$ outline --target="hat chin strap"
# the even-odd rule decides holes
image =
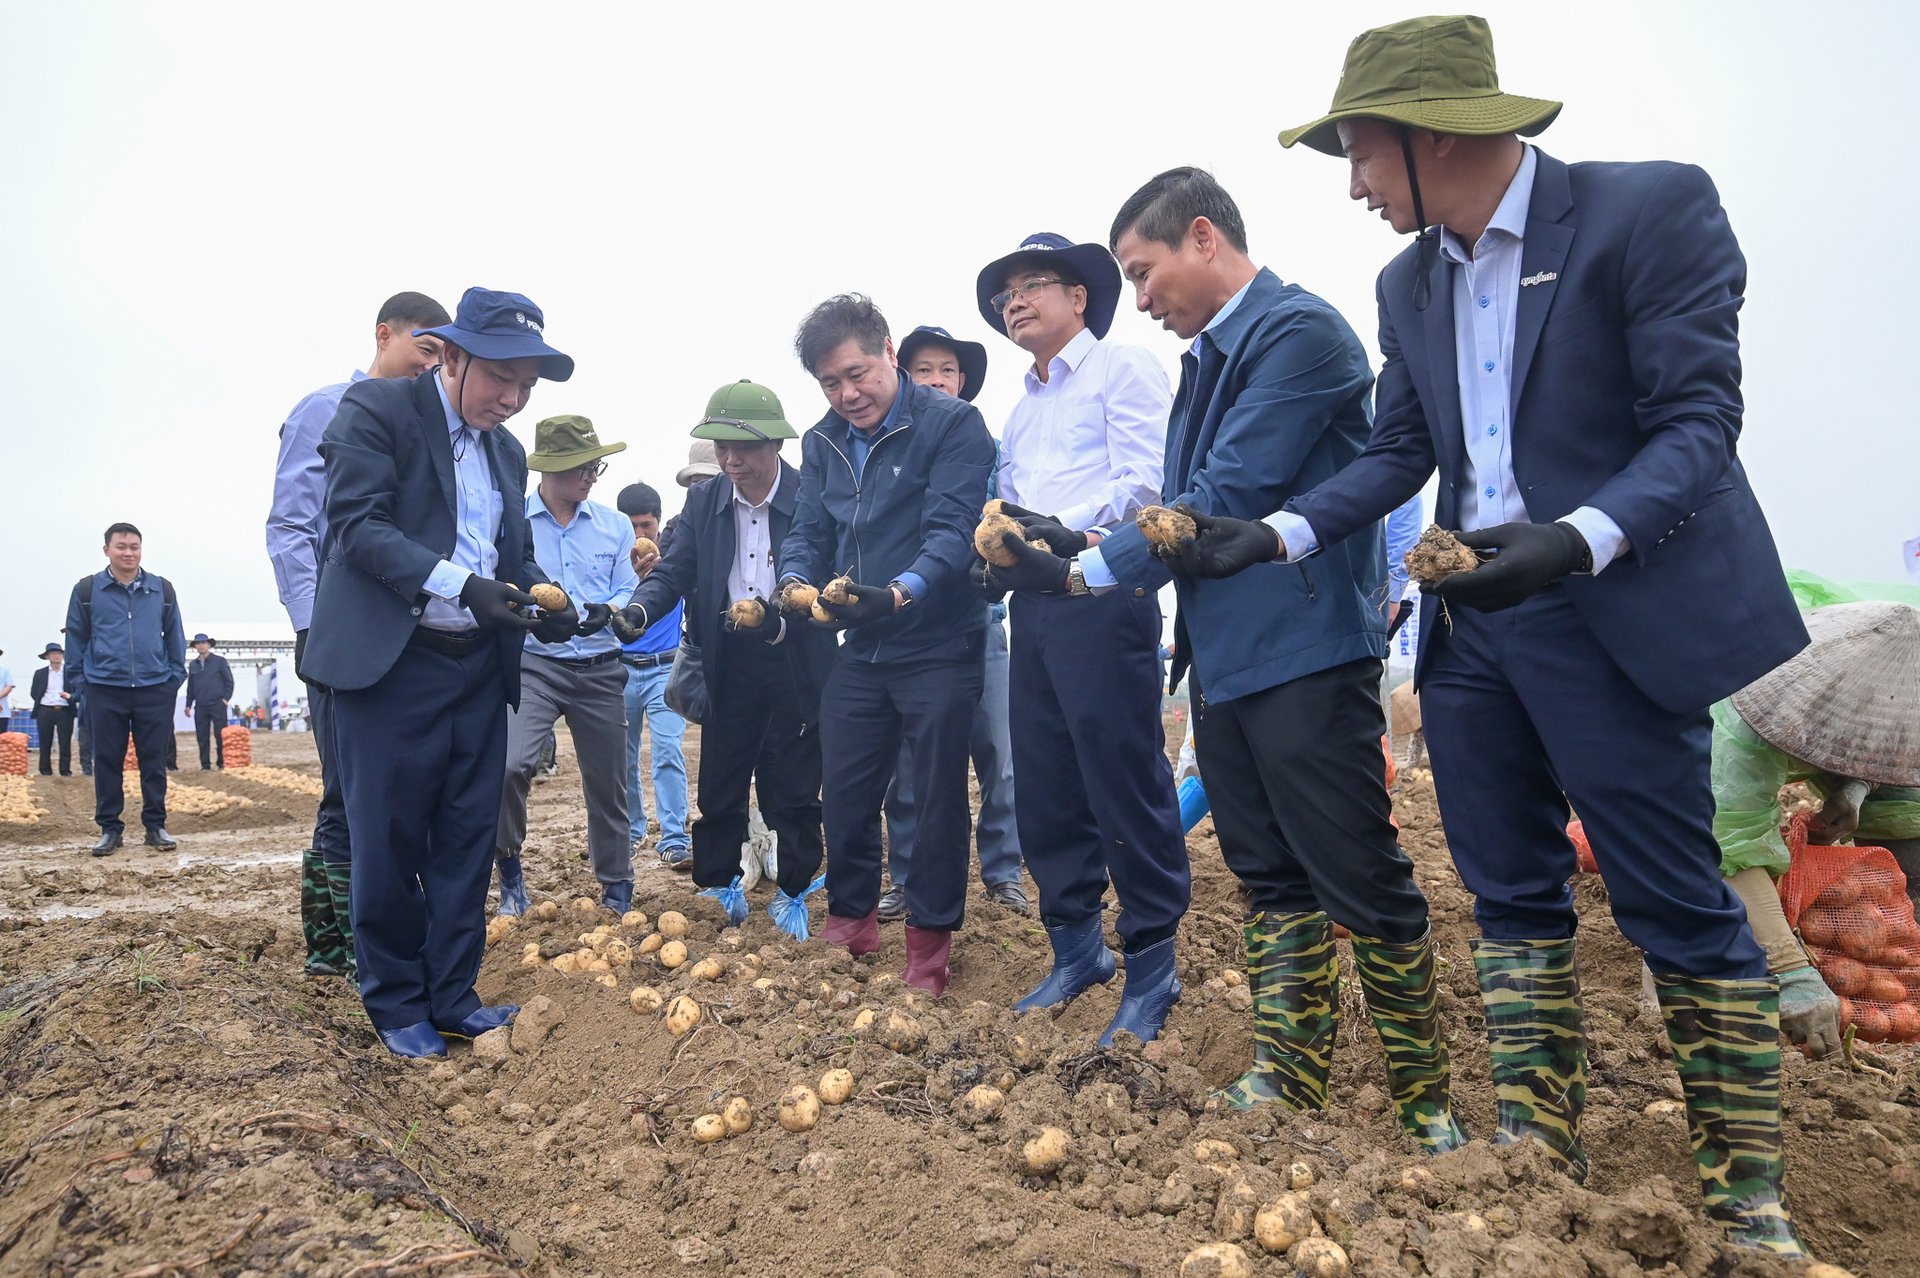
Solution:
[[[1416,234],[1416,276],[1413,295],[1415,310],[1424,312],[1431,299],[1431,275],[1438,251],[1438,237],[1429,226],[1425,217],[1408,125],[1400,125],[1398,129],[1414,212],[1419,229]]]

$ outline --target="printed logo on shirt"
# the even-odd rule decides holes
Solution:
[[[1557,272],[1541,272],[1523,278],[1520,282],[1520,287],[1525,287],[1557,281],[1558,277]]]
[[[902,472],[902,466],[896,465],[892,467],[892,473],[895,478],[899,477]]]

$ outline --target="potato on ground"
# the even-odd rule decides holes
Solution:
[[[1180,1278],[1252,1278],[1254,1272],[1249,1258],[1239,1246],[1226,1242],[1213,1242],[1197,1247],[1184,1258],[1179,1269]]]
[[[829,1105],[840,1105],[851,1097],[855,1083],[854,1076],[848,1069],[836,1068],[827,1071],[819,1080],[818,1093],[820,1100]]]
[[[796,1133],[807,1131],[817,1124],[820,1112],[820,1102],[813,1090],[802,1085],[795,1085],[782,1095],[778,1103],[778,1121],[785,1130]]]
[[[745,1096],[735,1096],[730,1099],[722,1109],[721,1117],[729,1134],[742,1134],[751,1128],[753,1120],[753,1108]]]

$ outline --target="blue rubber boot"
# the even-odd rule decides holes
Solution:
[[[530,909],[530,902],[525,886],[521,860],[518,854],[510,857],[501,857],[497,861],[499,884],[498,914],[505,916],[521,916]]]
[[[1199,776],[1189,776],[1181,781],[1178,787],[1179,813],[1184,832],[1189,832],[1210,812],[1210,800]]]
[[[1107,983],[1116,973],[1116,957],[1103,941],[1101,915],[1096,913],[1080,923],[1047,926],[1045,930],[1054,952],[1054,967],[1043,981],[1014,1005],[1015,1013],[1064,1005],[1092,986]]]
[[[1129,1032],[1142,1043],[1150,1042],[1159,1034],[1172,1007],[1178,1000],[1182,991],[1175,969],[1174,939],[1170,937],[1133,954],[1126,955],[1126,975],[1120,1003],[1113,1020],[1097,1042],[1101,1048],[1111,1047],[1118,1032]]]
[[[743,887],[743,877],[737,874],[727,886],[706,889],[699,892],[698,896],[716,899],[725,911],[730,925],[738,926],[744,923],[748,917],[749,907]]]
[[[602,884],[601,907],[622,915],[632,909],[633,883],[629,881]]]

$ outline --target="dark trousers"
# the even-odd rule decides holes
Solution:
[[[1572,802],[1600,863],[1617,925],[1657,973],[1712,979],[1764,978],[1768,968],[1738,899],[1721,877],[1710,780],[1711,721],[1707,708],[1675,714],[1650,702],[1608,656],[1561,588],[1551,588],[1516,608],[1492,614],[1453,608],[1450,625],[1430,625],[1422,641],[1432,646],[1421,689],[1423,720],[1443,824],[1463,882],[1476,895],[1476,917],[1486,937],[1503,940],[1562,939],[1574,935],[1576,920],[1569,880],[1575,871],[1574,851],[1564,832]]]
[[[388,1031],[419,1023],[456,1024],[481,1006],[473,987],[484,949],[485,899],[492,872],[506,748],[506,703],[497,646],[488,636],[470,653],[455,656],[410,642],[384,677],[367,689],[333,693],[333,734],[353,853],[350,913],[363,1001],[374,1028]]]
[[[92,733],[91,717],[88,711],[84,693],[70,703],[75,712],[75,746],[84,774],[93,775]]]
[[[965,655],[878,662],[849,659],[846,647],[840,649],[822,697],[821,728],[823,818],[828,851],[827,888],[831,915],[860,919],[878,908],[882,860],[881,815],[885,793],[899,757],[903,735],[912,739],[913,790],[921,813],[914,840],[913,871],[905,889],[910,924],[930,930],[955,930],[962,920],[969,862],[968,747],[973,713],[983,682],[983,636],[975,636]]]
[[[143,794],[141,822],[147,830],[162,828],[166,821],[167,761],[175,702],[173,684],[131,688],[89,683],[85,697],[90,720],[96,800],[96,823],[104,833],[123,831],[124,788],[123,767],[129,739],[133,742]]]
[[[1095,597],[1016,595],[1010,609],[1013,630],[1009,689],[1017,824],[1027,864],[1039,891],[1041,916],[1050,925],[1079,923],[1098,914],[1110,877],[1122,911],[1116,928],[1130,953],[1172,936],[1190,901],[1190,868],[1160,716],[1160,614],[1157,599],[1115,590]]]
[[[39,772],[44,775],[50,772],[50,750],[57,734],[58,742],[59,771],[61,775],[70,775],[72,760],[72,737],[75,721],[75,710],[69,704],[61,706],[36,705],[33,712],[39,735]]]
[[[310,723],[320,763],[322,794],[317,809],[312,845],[326,862],[340,864],[349,863],[351,846],[345,804],[341,789],[334,733],[334,695],[331,690],[308,682],[307,687]]]
[[[195,727],[201,768],[207,769],[214,760],[224,769],[224,743],[220,735],[221,731],[227,724],[227,708],[224,702],[196,703],[194,709]],[[210,760],[210,737],[215,759]]]
[[[749,783],[754,784],[763,818],[777,837],[778,884],[789,896],[797,896],[812,881],[822,862],[821,741],[819,728],[806,723],[791,650],[785,645],[771,646],[755,638],[726,633],[719,642],[725,647],[724,684],[712,689],[712,709],[702,727],[697,794],[700,816],[692,825],[693,879],[700,888],[724,886],[741,873],[741,847],[747,837]]]
[[[1195,730],[1196,752],[1225,862],[1249,891],[1254,911],[1289,913],[1321,910],[1359,936],[1399,943],[1416,940],[1428,931],[1427,902],[1413,882],[1411,862],[1399,848],[1392,823],[1380,739],[1386,727],[1379,697],[1380,661],[1363,658],[1225,702],[1207,702]]]

